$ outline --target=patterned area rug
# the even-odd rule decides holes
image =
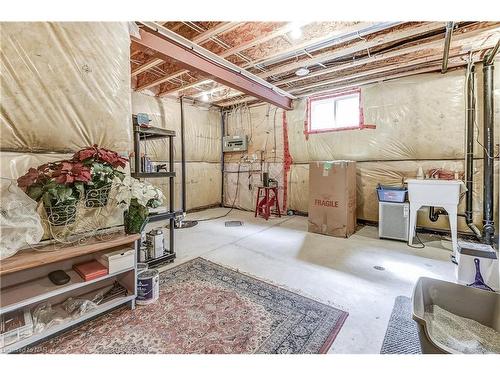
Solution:
[[[381,350],[381,354],[422,354],[418,334],[418,328],[417,323],[413,320],[412,315],[411,299],[405,296],[398,296],[395,301],[394,307],[389,322],[383,344]]]
[[[335,308],[231,270],[201,258],[197,258],[161,273],[160,298],[156,303],[131,310],[127,308],[121,308],[29,349],[28,352],[43,353],[326,353],[340,330],[348,314]]]

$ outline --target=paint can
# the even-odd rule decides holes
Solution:
[[[136,303],[139,305],[144,305],[154,303],[159,297],[159,271],[154,269],[149,269],[143,271],[138,274],[137,279],[137,294]]]

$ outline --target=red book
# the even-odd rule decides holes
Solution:
[[[89,262],[73,265],[73,269],[86,281],[98,278],[108,274],[108,269],[98,261],[94,260]]]

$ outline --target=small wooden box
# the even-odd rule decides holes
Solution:
[[[108,273],[111,274],[125,270],[134,267],[135,261],[135,249],[122,249],[112,252],[103,254],[96,259],[103,265],[108,268]]]

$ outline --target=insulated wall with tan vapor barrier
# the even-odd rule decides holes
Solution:
[[[224,182],[224,204],[230,206],[234,205],[238,208],[248,210],[255,210],[257,187],[262,184],[262,172],[269,172],[269,177],[279,181],[279,192],[281,204],[283,197],[283,167],[284,157],[283,128],[282,124],[283,110],[267,104],[250,108],[243,106],[226,112],[225,119],[225,135],[246,135],[248,139],[248,152],[225,153],[224,158],[225,163]]]
[[[420,166],[425,170],[440,168],[464,174],[465,119],[465,68],[444,74],[434,73],[413,76],[361,87],[362,107],[366,125],[376,125],[376,129],[351,130],[305,135],[306,99],[294,101],[294,110],[286,112],[290,153],[293,160],[288,177],[288,208],[306,213],[308,198],[308,162],[341,159],[355,160],[357,164],[357,218],[372,221],[378,221],[378,202],[375,189],[378,183],[385,185],[400,185],[405,178],[415,177]],[[274,131],[273,121],[269,119],[275,108],[266,105],[251,107],[239,107],[228,112],[228,134],[259,134],[250,144],[250,154],[264,147],[266,156],[272,149],[265,141]],[[482,66],[476,66],[477,94],[477,113],[476,136],[474,159],[474,222],[480,227],[482,223],[482,145],[482,87]],[[240,183],[239,197],[236,201],[241,207],[254,210],[256,192]],[[449,229],[446,216],[433,223],[427,219],[427,211],[419,212],[418,226],[437,229]],[[495,104],[495,141],[496,145],[495,184],[498,182],[498,153],[500,114],[499,106]],[[281,158],[278,165],[273,166],[274,173],[283,175],[283,144],[282,127],[279,132],[276,158]],[[500,104],[500,74],[497,68],[495,72],[495,102]],[[229,204],[235,192],[235,188],[226,183],[224,187],[226,193],[225,204]],[[469,231],[463,218],[459,218],[459,229],[465,232]],[[226,162],[237,163],[238,154],[225,158]],[[496,218],[498,213],[498,199],[494,202]],[[462,199],[459,209],[463,213],[465,203]],[[498,198],[498,185],[495,185],[495,197]],[[247,177],[244,171],[240,179]],[[258,180],[258,176],[254,174],[253,179]],[[260,164],[260,158],[254,164]],[[281,117],[278,124],[282,125]]]
[[[123,155],[127,155],[132,146],[132,130],[130,108],[130,41],[127,23],[109,23],[83,22],[79,23],[16,22],[0,24],[1,51],[0,60],[0,83],[1,93],[0,116],[0,159],[2,180],[11,179],[13,183],[30,168],[47,162],[69,158],[77,150],[93,144],[115,150]],[[123,222],[121,210],[113,210],[101,226],[114,226]]]
[[[184,111],[186,173],[186,200],[187,210],[221,204],[222,179],[221,174],[221,110],[191,105],[185,101],[183,106]],[[180,102],[177,100],[153,97],[147,94],[132,92],[132,114],[147,113],[150,117],[150,125],[175,131],[174,146],[175,169],[177,175],[175,179],[175,209],[181,209],[181,129]],[[168,139],[160,139],[144,142],[146,154],[155,162],[168,162]],[[150,182],[161,187],[163,192],[168,196],[168,179],[149,179]]]
[[[94,143],[121,152],[129,150],[131,143],[130,94],[130,41],[127,24],[95,22],[75,23],[15,22],[0,24],[1,45],[0,68],[1,105],[0,110],[1,150],[17,152],[71,152]]]
[[[133,150],[132,123],[132,113],[143,112],[150,114],[153,120],[152,124],[174,130],[180,135],[180,114],[177,103],[166,101],[131,93],[130,62],[130,38],[128,23],[85,22],[51,23],[44,22],[32,23],[17,22],[13,23],[0,23],[1,46],[0,50],[0,86],[1,92],[0,115],[0,159],[2,180],[9,179],[13,182],[30,168],[52,161],[68,158],[77,150],[94,144],[114,150],[127,157]],[[220,147],[220,112],[186,105],[186,138],[188,162],[187,169],[188,208],[202,207],[219,203],[221,194]],[[175,139],[176,170],[178,177],[175,182],[176,194],[175,208],[180,209],[180,136]],[[159,161],[167,159],[165,145],[159,142],[150,142],[149,154]],[[103,226],[117,225],[123,222],[121,212],[116,211]],[[168,194],[163,182],[152,178],[151,183],[158,184]],[[127,165],[125,172],[130,172]]]

